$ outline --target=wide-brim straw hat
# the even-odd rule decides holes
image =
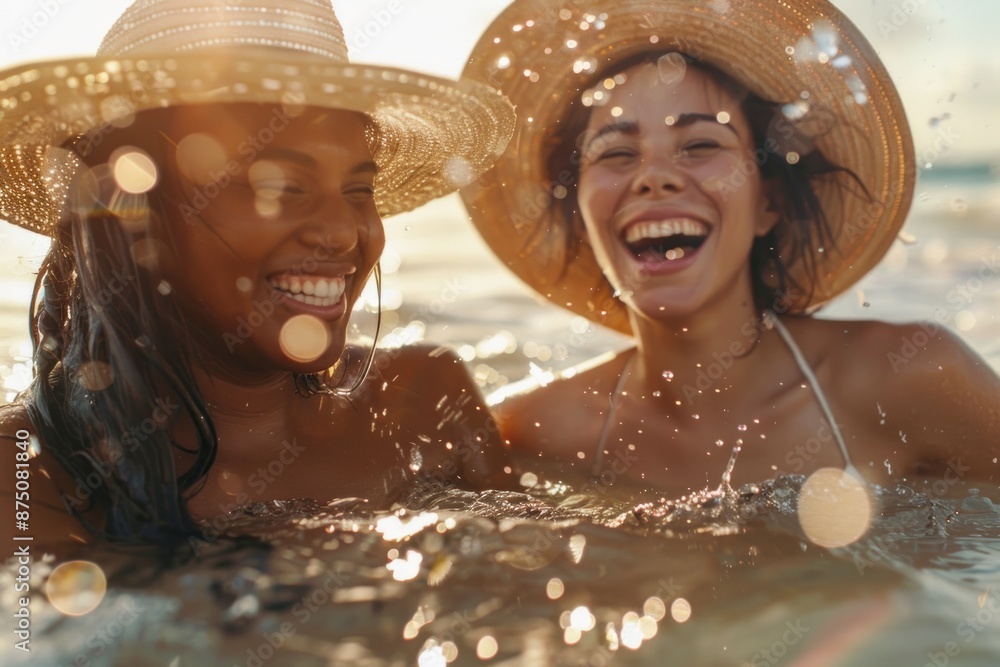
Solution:
[[[470,215],[488,245],[511,270],[544,297],[594,321],[626,333],[631,331],[625,307],[616,299],[588,244],[567,244],[575,229],[554,200],[574,186],[549,175],[547,165],[572,105],[618,63],[644,52],[682,52],[722,71],[760,97],[781,104],[797,135],[808,136],[829,160],[854,172],[872,197],[844,177],[814,182],[822,208],[832,227],[832,244],[805,250],[815,259],[817,281],[809,280],[802,261],[789,267],[792,277],[812,288],[812,294],[789,294],[782,306],[795,312],[812,311],[851,286],[880,261],[895,239],[911,203],[916,171],[911,136],[900,99],[872,46],[841,12],[824,0],[516,0],[492,22],[474,49],[463,76],[495,85],[515,104],[519,116],[515,135],[503,156],[481,179],[461,191]]]
[[[181,105],[254,102],[297,108],[308,106],[364,112],[378,127],[376,201],[382,216],[407,211],[464,185],[480,174],[504,150],[514,127],[514,109],[502,95],[482,83],[449,80],[398,69],[350,63],[342,28],[328,0],[136,0],[109,30],[96,56],[25,64],[0,71],[0,218],[36,232],[49,234],[63,212],[69,183],[80,164],[79,156],[65,148],[69,139],[90,132],[90,145],[104,139],[114,142],[114,131],[130,124],[143,111]]]

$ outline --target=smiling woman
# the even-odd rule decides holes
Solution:
[[[899,231],[910,205],[916,169],[907,121],[895,90],[871,46],[843,14],[825,0],[755,3],[610,0],[585,3],[578,11],[537,0],[515,0],[484,33],[464,74],[499,86],[517,105],[520,120],[510,149],[482,179],[462,191],[479,232],[511,270],[551,301],[595,322],[635,337],[635,348],[599,359],[520,395],[511,390],[498,406],[505,435],[534,469],[553,463],[558,477],[575,483],[679,495],[722,484],[761,482],[782,473],[818,474],[813,489],[860,489],[854,479],[839,485],[840,468],[879,484],[948,472],[952,457],[961,456],[979,479],[998,479],[1000,378],[959,340],[938,326],[861,321],[838,322],[811,317],[816,310],[851,286],[879,262]],[[905,366],[886,363],[917,332],[923,342]]]
[[[30,470],[30,531],[35,540],[88,539],[86,532],[117,542],[170,544],[200,535],[235,508],[256,501],[360,497],[377,505],[389,502],[408,479],[475,486],[503,477],[499,437],[480,394],[455,354],[430,347],[406,347],[376,354],[347,344],[349,317],[386,243],[380,216],[406,211],[457,188],[487,167],[509,138],[514,116],[508,101],[484,85],[348,63],[341,26],[327,3],[260,0],[229,6],[186,0],[143,0],[131,6],[108,33],[97,57],[28,64],[0,74],[5,87],[0,102],[0,217],[53,239],[40,271],[30,320],[36,376],[29,389],[2,412],[2,434],[14,445],[30,441],[17,465]],[[0,490],[13,495],[14,469],[0,472]],[[10,513],[3,518],[4,535],[15,532]],[[425,378],[435,377],[434,391],[426,391]]]

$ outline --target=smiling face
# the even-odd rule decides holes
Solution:
[[[294,118],[277,108],[254,105],[183,106],[173,113],[164,133],[176,147],[175,162],[162,187],[168,200],[165,207],[175,250],[160,257],[163,276],[211,357],[225,367],[259,373],[278,371],[314,372],[331,367],[343,353],[349,315],[384,247],[384,232],[372,193],[376,170],[366,138],[366,120],[361,114],[308,108]]]
[[[605,274],[635,314],[653,319],[691,316],[716,303],[753,302],[749,257],[754,238],[767,233],[779,219],[769,203],[753,156],[755,148],[749,124],[735,95],[698,67],[687,66],[681,78],[676,68],[643,63],[621,71],[626,80],[610,89],[610,101],[593,109],[581,145],[582,156],[577,197],[589,242]]]

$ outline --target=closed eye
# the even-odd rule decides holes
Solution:
[[[589,163],[622,161],[623,162],[636,157],[636,151],[629,148],[619,147],[606,150],[602,152],[590,155],[587,161]]]
[[[375,193],[375,188],[373,184],[369,183],[353,183],[343,189],[344,194],[355,198],[368,199],[373,198]]]
[[[681,150],[681,153],[687,155],[701,155],[708,154],[723,147],[718,142],[711,140],[699,140],[685,145]]]

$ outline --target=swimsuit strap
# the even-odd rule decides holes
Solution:
[[[830,426],[833,435],[840,449],[845,462],[845,468],[850,469],[854,467],[850,457],[844,440],[824,394],[816,377],[797,344],[784,324],[771,311],[764,313],[763,318],[766,324],[776,329],[789,348],[800,370],[809,383],[825,417]]]
[[[604,459],[604,447],[606,439],[610,432],[612,426],[612,422],[618,411],[624,384],[627,378],[631,373],[633,362],[637,353],[633,351],[621,372],[620,376],[613,392],[609,398],[611,406],[598,439],[591,474],[594,477],[599,477],[601,471],[600,469]]]
[[[798,367],[810,385],[821,409],[831,429],[845,462],[845,469],[854,469],[845,442],[820,385],[807,361],[785,325],[769,310],[761,317],[766,324],[777,331],[788,347]],[[612,422],[618,411],[625,381],[630,374],[634,360],[637,355],[634,351],[624,366],[614,390],[610,397],[611,406],[598,439],[591,473],[594,477],[599,476],[604,458],[604,447],[612,426]]]

